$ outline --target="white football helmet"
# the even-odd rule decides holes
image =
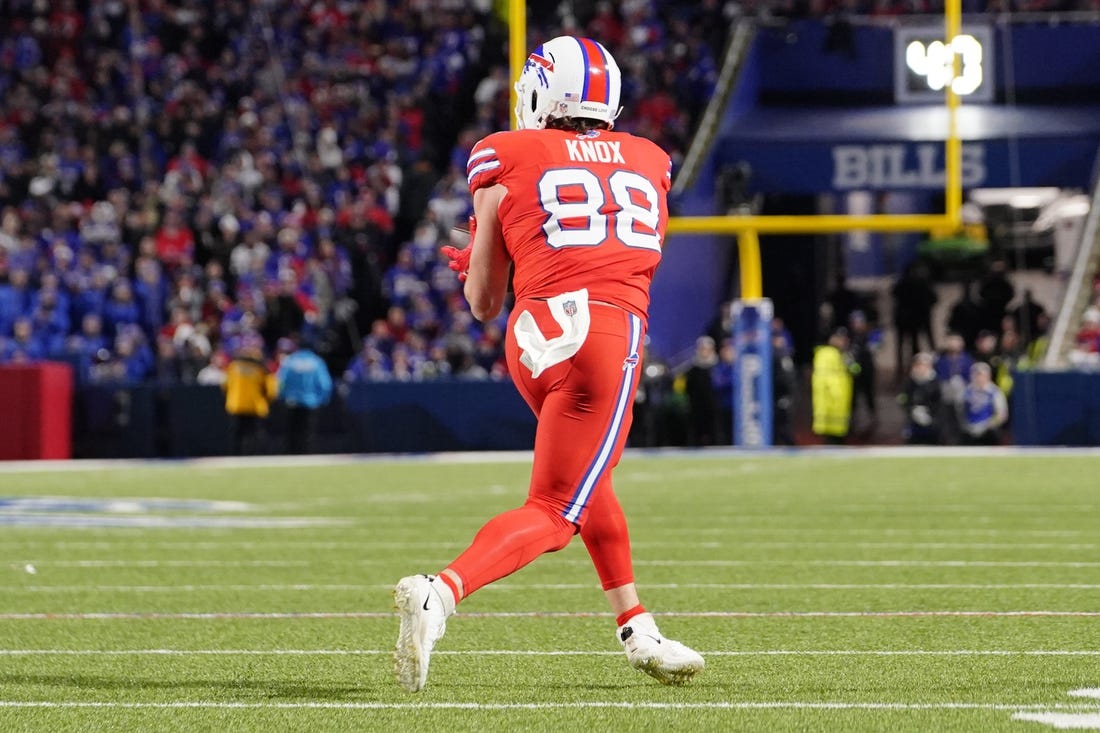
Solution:
[[[543,129],[551,119],[574,117],[601,120],[612,126],[620,110],[621,73],[614,59],[604,46],[592,39],[569,36],[561,36],[541,44],[530,54],[515,86],[517,97],[515,112],[518,129]]]

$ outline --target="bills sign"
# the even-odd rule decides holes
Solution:
[[[892,143],[864,145],[836,145],[832,147],[832,189],[839,190],[941,189],[946,185],[946,174],[943,162],[943,143]],[[985,149],[981,143],[968,143],[961,147],[961,178],[963,187],[974,187],[983,184],[987,177]]]
[[[733,434],[735,446],[759,448],[772,446],[772,369],[771,326],[773,315],[773,304],[768,298],[749,301],[736,300],[732,303],[733,341],[736,355],[733,372],[734,416]]]

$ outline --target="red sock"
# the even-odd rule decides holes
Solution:
[[[624,625],[633,618],[641,614],[646,612],[644,606],[639,604],[616,616],[616,624],[620,627]]]
[[[482,587],[520,569],[542,554],[560,549],[569,543],[576,530],[576,526],[548,508],[529,502],[523,506],[496,516],[480,529],[472,543],[448,568],[461,578],[465,598]]]

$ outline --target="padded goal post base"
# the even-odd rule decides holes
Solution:
[[[72,455],[72,434],[73,370],[68,364],[47,362],[33,364],[0,366],[0,460],[69,459]]]

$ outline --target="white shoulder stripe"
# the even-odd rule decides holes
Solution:
[[[474,153],[469,157],[467,167],[469,169],[471,165],[478,159],[488,156],[496,156],[496,151],[492,148],[485,148],[475,153]]]
[[[491,160],[476,166],[468,172],[468,185],[479,174],[492,169],[500,167],[501,164],[499,160]]]

